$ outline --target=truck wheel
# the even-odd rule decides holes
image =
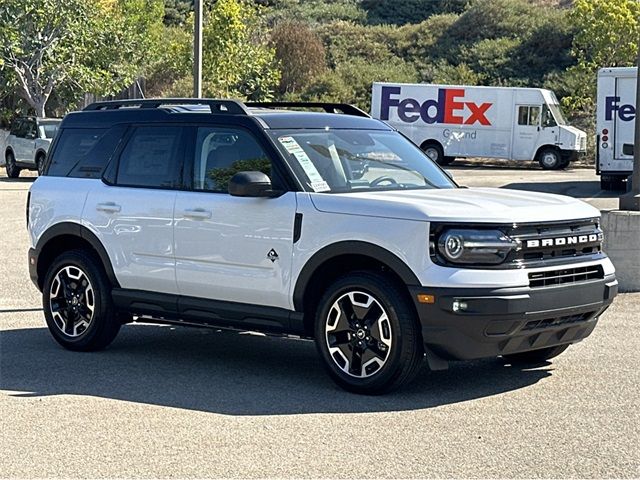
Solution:
[[[400,387],[414,379],[423,358],[423,346],[415,312],[406,293],[395,283],[382,275],[368,272],[354,272],[339,279],[328,288],[320,301],[315,320],[315,334],[316,344],[328,373],[339,386],[349,391],[362,394],[382,394]]]
[[[19,177],[21,170],[16,164],[15,158],[12,152],[8,152],[6,155],[6,162],[5,166],[7,175],[10,178],[14,179]]]
[[[452,162],[456,158],[452,157],[445,157],[442,146],[440,144],[433,142],[425,142],[421,147],[424,153],[433,161],[441,165],[446,165]]]
[[[41,154],[39,154],[36,158],[36,164],[37,168],[38,176],[40,176],[44,174],[44,166],[45,156]]]
[[[502,356],[504,359],[513,364],[538,364],[555,357],[564,352],[571,344],[562,345],[535,350]]]
[[[539,152],[538,157],[538,161],[541,167],[546,170],[553,170],[561,168],[562,162],[560,153],[557,149],[551,148],[545,148]]]
[[[82,250],[74,250],[62,254],[52,263],[46,275],[43,290],[43,305],[47,325],[54,339],[65,348],[76,351],[94,351],[103,349],[113,341],[122,325],[115,311],[111,296],[111,286],[101,264],[93,256]]]

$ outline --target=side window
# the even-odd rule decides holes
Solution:
[[[525,106],[520,106],[518,109],[518,125],[528,125],[528,121],[529,107]]]
[[[171,188],[178,188],[182,186],[182,156],[181,141],[183,129],[179,127],[155,126],[151,127],[137,127],[120,156],[116,178],[116,184],[121,186]]]
[[[26,120],[23,125],[24,125],[24,134],[23,136],[30,139],[35,139],[36,137],[36,122],[32,120]]]
[[[60,135],[50,159],[46,174],[50,176],[66,176],[78,178],[100,178],[105,167],[112,156],[126,129],[122,126],[117,126],[108,130],[104,129],[61,129]]]
[[[543,106],[542,117],[542,126],[545,127],[553,127],[557,126],[557,124],[550,109],[545,105]]]
[[[270,177],[273,182],[271,160],[251,134],[239,129],[208,127],[200,127],[197,132],[193,174],[193,189],[222,193],[228,193],[228,182],[234,174],[243,171],[261,171]]]
[[[22,138],[26,137],[26,135],[28,128],[28,121],[26,120],[20,120],[18,123],[16,130],[16,134],[15,134],[18,138]]]
[[[541,109],[537,106],[518,106],[518,125],[527,126],[538,126],[540,119],[540,113]]]
[[[14,120],[12,123],[10,131],[11,136],[12,135],[17,136],[20,129],[20,126],[22,122],[21,120]]]

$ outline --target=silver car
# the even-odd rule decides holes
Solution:
[[[52,118],[22,117],[15,120],[11,127],[10,133],[5,142],[5,165],[8,178],[15,178],[19,176],[22,169],[36,170],[41,174],[48,149],[58,130],[61,120]]]

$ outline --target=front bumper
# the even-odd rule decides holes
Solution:
[[[421,325],[424,343],[426,348],[446,360],[465,360],[510,354],[580,341],[588,336],[594,329],[599,317],[612,302],[618,290],[618,284],[613,274],[603,279],[551,287],[532,288],[528,287],[491,289],[410,287]],[[417,294],[428,294],[436,298],[433,304],[417,302]],[[460,309],[465,303],[466,309]]]

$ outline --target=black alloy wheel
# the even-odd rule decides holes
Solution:
[[[316,312],[315,335],[317,347],[327,371],[334,381],[344,389],[360,394],[381,394],[398,388],[410,382],[418,371],[424,357],[423,343],[415,309],[404,286],[382,273],[366,271],[358,271],[343,276],[328,286],[318,305]]]

